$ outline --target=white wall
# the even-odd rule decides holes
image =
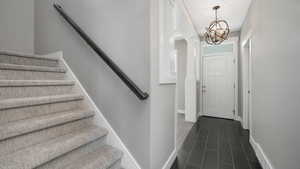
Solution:
[[[160,40],[159,38],[160,61],[160,68],[159,66],[160,72],[160,84],[172,84],[176,83],[176,78],[177,76],[174,70],[170,70],[174,67],[173,64],[173,60],[176,59],[175,55],[175,43],[174,43],[176,39],[184,39],[188,41],[188,45],[190,50],[199,49],[199,45],[198,45],[193,42],[199,42],[198,35],[195,31],[190,21],[183,5],[182,0],[166,0],[160,2],[159,12],[160,16],[159,23],[159,32]],[[192,58],[191,50],[189,56],[191,61],[197,57]]]
[[[163,167],[168,159],[177,155],[171,153],[175,152],[175,92],[176,88],[175,84],[176,80],[176,74],[173,74],[175,79],[169,76],[170,64],[169,62],[175,49],[174,41],[172,41],[173,36],[178,33],[182,33],[182,35],[186,35],[186,38],[190,40],[189,42],[193,42],[196,35],[195,33],[186,32],[186,29],[181,30],[177,29],[178,25],[185,24],[184,28],[191,26],[186,17],[181,16],[180,20],[177,15],[184,15],[182,8],[178,6],[178,13],[174,16],[174,4],[169,1],[153,0],[151,7],[151,74],[151,94],[153,99],[151,99],[151,137],[150,148],[151,153],[150,157],[151,163],[151,169],[159,169]],[[190,47],[198,45],[190,43],[189,52],[194,48]],[[162,22],[160,17],[163,17],[166,22]]]
[[[34,51],[34,0],[19,1],[21,0],[1,0],[0,3],[0,50],[9,50],[28,53],[33,53]]]
[[[285,1],[279,0],[254,0],[242,29],[241,36],[241,43],[245,40],[248,34],[252,32],[252,40],[253,94],[253,126],[252,135],[254,139],[260,146],[267,157],[270,161],[274,169],[299,169],[300,163],[299,159],[300,155],[300,135],[299,131],[300,107],[299,101],[300,97],[300,81],[298,75],[300,71],[300,58],[299,56],[300,50],[299,46],[300,42],[299,33],[300,35],[300,24],[299,20],[300,12],[300,1],[296,0],[289,0]]]
[[[151,100],[151,127],[150,131],[151,135],[150,146],[150,153],[151,169],[161,169],[171,154],[175,147],[175,136],[174,127],[175,123],[174,119],[175,109],[175,85],[160,85],[160,44],[161,40],[160,31],[160,12],[159,8],[163,1],[159,0],[152,0],[151,3],[151,91],[151,95],[154,99]]]
[[[43,54],[58,51],[64,51],[64,57],[69,65],[91,97],[137,161],[143,169],[150,169],[150,100],[140,101],[132,92],[101,59],[58,14],[52,6],[52,0],[36,0],[35,3],[35,36],[35,48],[37,53]],[[116,63],[140,88],[148,93],[150,89],[150,16],[149,0],[142,1],[138,0],[127,1],[111,0],[107,1],[87,0],[63,0],[59,1],[65,10]],[[150,99],[154,96],[150,93]]]

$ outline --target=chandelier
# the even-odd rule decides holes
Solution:
[[[211,23],[207,29],[206,27],[207,32],[204,35],[205,40],[208,44],[213,45],[218,45],[227,40],[229,35],[230,31],[228,23],[224,20],[218,20],[218,15],[217,10],[220,9],[220,6],[216,6],[212,8],[215,12],[215,20],[211,22]]]

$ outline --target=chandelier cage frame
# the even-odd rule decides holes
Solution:
[[[228,22],[224,20],[219,20],[218,17],[218,9],[220,9],[220,6],[214,6],[213,9],[215,12],[215,20],[211,22],[208,28],[206,28],[207,32],[204,34],[204,38],[207,43],[207,44],[214,45],[219,45],[223,43],[224,41],[228,39],[230,32],[230,30]]]

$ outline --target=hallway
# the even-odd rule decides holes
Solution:
[[[229,120],[206,117],[200,117],[193,127],[183,144],[181,148],[178,152],[177,158],[172,167],[172,169],[262,169],[251,146],[249,142],[249,132],[242,129],[240,122]]]

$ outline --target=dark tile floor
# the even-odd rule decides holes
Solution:
[[[257,159],[254,151],[251,146],[249,142],[249,133],[247,130],[243,130],[240,123],[236,121],[206,117],[200,117],[191,130],[178,153],[177,158],[172,167],[172,169],[262,169]]]

